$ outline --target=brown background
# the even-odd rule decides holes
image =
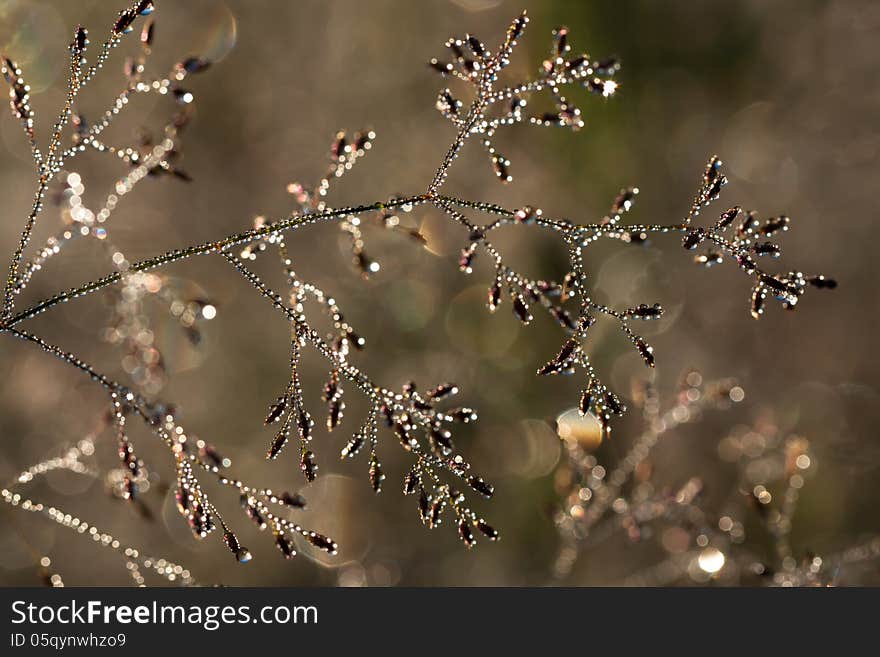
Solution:
[[[589,263],[600,298],[619,304],[661,301],[675,319],[650,336],[657,353],[660,389],[668,397],[681,370],[698,366],[708,377],[737,376],[746,390],[746,402],[679,433],[663,445],[661,477],[673,484],[701,472],[717,499],[726,499],[734,477],[714,449],[727,430],[773,408],[780,424],[809,438],[820,463],[796,515],[793,539],[799,550],[838,550],[877,530],[878,462],[876,204],[880,73],[876,54],[880,6],[870,2],[559,2],[525,2],[533,19],[510,75],[530,76],[549,48],[551,27],[568,24],[574,49],[621,56],[620,95],[609,101],[577,95],[588,125],[579,133],[520,127],[500,137],[516,181],[502,188],[476,148],[469,149],[454,170],[447,190],[467,198],[540,206],[549,214],[585,222],[602,216],[621,185],[637,184],[641,190],[632,221],[674,222],[685,212],[708,155],[721,154],[731,180],[722,201],[792,216],[794,229],[783,238],[784,263],[834,275],[842,286],[833,294],[813,292],[793,315],[772,308],[761,323],[748,318],[746,281],[730,264],[705,272],[694,267],[675,239],[658,237],[646,251],[597,246]],[[419,524],[414,503],[397,493],[405,462],[392,439],[386,440],[387,491],[374,500],[363,461],[339,463],[335,455],[359,418],[360,405],[352,402],[341,433],[315,439],[323,473],[310,488],[307,522],[341,541],[341,555],[320,566],[304,557],[289,564],[237,514],[230,496],[214,495],[256,556],[252,564],[238,568],[216,540],[195,543],[168,500],[149,498],[157,520],[149,524],[104,493],[103,482],[59,476],[32,486],[34,496],[66,508],[130,543],[185,563],[201,581],[261,585],[309,584],[528,585],[549,583],[555,546],[553,468],[561,453],[551,426],[556,415],[576,402],[576,380],[537,381],[532,372],[558,347],[559,333],[544,319],[523,330],[507,312],[489,317],[483,307],[487,269],[466,278],[456,270],[462,236],[432,210],[419,209],[408,218],[429,237],[429,252],[398,236],[368,231],[368,248],[384,269],[365,283],[349,267],[344,242],[332,225],[309,229],[290,239],[300,273],[334,293],[370,347],[357,361],[378,381],[395,389],[410,377],[425,385],[452,378],[482,418],[458,438],[459,447],[498,489],[495,500],[480,507],[505,534],[501,543],[464,551],[449,526],[430,533]],[[197,97],[198,116],[185,137],[185,168],[196,181],[147,180],[114,213],[109,230],[131,260],[247,228],[257,213],[279,218],[293,208],[284,186],[292,180],[312,181],[324,172],[327,148],[336,129],[370,127],[379,134],[372,152],[340,184],[331,202],[371,201],[424,190],[454,133],[432,107],[442,82],[424,66],[450,35],[471,31],[494,45],[523,3],[469,0],[422,2],[159,2],[154,72],[189,54],[226,55],[211,70],[187,83]],[[166,320],[155,318],[172,373],[164,394],[185,408],[184,424],[232,457],[237,472],[279,488],[300,488],[302,479],[292,455],[266,465],[262,414],[286,382],[286,326],[220,259],[206,258],[173,266],[168,273],[192,279],[221,308],[198,354],[187,347]],[[87,433],[105,404],[105,396],[75,373],[23,343],[0,341],[0,480]],[[60,103],[69,32],[78,21],[90,27],[97,43],[119,2],[0,1],[0,45],[30,73],[41,130]],[[37,581],[22,537],[53,558],[68,583],[128,583],[117,556],[38,518],[0,519],[0,584],[31,584]],[[119,377],[118,356],[96,339],[107,311],[97,297],[57,308],[29,324],[35,330]],[[0,242],[11,252],[32,199],[32,167],[16,122],[6,112],[0,122],[0,198],[4,198]],[[581,560],[567,584],[611,583],[661,558],[654,548],[618,543]],[[85,242],[42,271],[21,304],[110,271],[104,254]],[[562,251],[551,237],[511,230],[499,241],[512,262],[535,275],[561,275]],[[620,390],[644,368],[614,332],[602,332],[593,346],[597,364]],[[76,163],[90,191],[105,190],[119,174],[118,164],[90,154]],[[82,104],[93,113],[123,84],[117,56]],[[167,478],[167,459],[142,430],[134,436],[153,468]],[[123,138],[149,114],[153,99],[142,99],[113,134]],[[621,422],[606,457],[621,453],[639,423],[635,416]],[[40,243],[58,223],[49,207],[34,241]],[[322,370],[310,368],[308,392],[316,408]],[[114,450],[106,441],[100,461],[113,466]]]

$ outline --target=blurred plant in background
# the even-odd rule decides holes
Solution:
[[[726,585],[827,586],[843,581],[858,583],[862,568],[877,569],[873,562],[880,557],[880,535],[863,539],[853,547],[822,556],[802,546],[792,546],[790,536],[800,491],[818,466],[807,439],[797,434],[786,434],[768,417],[755,425],[738,427],[718,443],[719,459],[736,464],[737,480],[718,513],[709,507],[703,492],[714,484],[696,474],[675,488],[655,481],[653,454],[659,443],[675,439],[675,429],[681,425],[700,421],[707,410],[725,409],[745,398],[744,390],[732,381],[704,382],[701,373],[691,370],[682,377],[682,388],[673,407],[663,411],[654,387],[637,382],[633,397],[643,414],[644,429],[613,468],[602,465],[593,454],[601,442],[601,428],[594,422],[563,413],[556,423],[569,458],[555,476],[563,503],[556,520],[563,543],[555,565],[556,575],[563,583],[579,559],[608,558],[600,548],[619,532],[633,543],[654,542],[664,558],[650,567],[638,565],[619,582],[626,585],[649,586],[715,582]],[[627,567],[626,553],[618,552],[617,565]]]

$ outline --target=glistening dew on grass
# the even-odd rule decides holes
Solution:
[[[107,476],[115,495],[135,505],[149,491],[151,478],[130,437],[130,422],[142,422],[167,450],[171,462],[177,508],[197,540],[216,534],[239,563],[250,561],[251,553],[206,493],[202,479],[212,479],[239,500],[243,514],[271,536],[284,558],[295,556],[294,538],[332,555],[338,551],[336,541],[289,519],[307,503],[302,496],[247,483],[231,473],[231,461],[180,423],[179,407],[160,396],[168,376],[165,357],[154,341],[151,310],[157,300],[195,346],[221,309],[217,302],[164,273],[164,266],[203,255],[220,257],[272,306],[289,330],[289,378],[269,404],[265,424],[273,429],[261,448],[269,460],[295,459],[307,483],[318,477],[320,460],[313,446],[315,420],[307,409],[300,361],[305,350],[317,353],[328,373],[321,395],[327,406],[326,430],[337,432],[346,414],[345,396],[358,391],[367,401],[367,411],[339,448],[341,459],[362,459],[368,484],[377,494],[386,482],[381,461],[386,433],[412,458],[401,489],[415,498],[422,523],[433,529],[447,519],[467,548],[500,533],[473,507],[469,496],[492,498],[494,489],[454,447],[452,427],[478,419],[468,406],[447,407],[460,388],[447,381],[420,390],[414,383],[393,391],[364,372],[354,361],[367,342],[346,319],[333,294],[299,276],[287,246],[314,223],[335,221],[349,238],[354,266],[364,278],[383,270],[365,251],[363,228],[370,222],[422,242],[421,234],[402,225],[398,215],[433,207],[463,234],[460,269],[470,275],[476,258],[487,258],[495,272],[486,295],[490,312],[509,305],[515,318],[527,325],[536,311],[546,311],[564,332],[560,349],[538,368],[538,375],[580,372],[578,414],[595,419],[606,440],[614,418],[626,412],[623,400],[603,382],[589,355],[590,338],[599,319],[613,323],[649,368],[655,367],[655,350],[633,327],[662,317],[662,305],[651,302],[620,308],[593,299],[585,261],[588,246],[602,239],[636,249],[653,234],[675,233],[687,251],[705,247],[695,261],[708,266],[731,258],[751,282],[751,315],[760,317],[769,298],[792,310],[808,287],[834,288],[834,280],[793,270],[775,274],[760,264],[780,257],[780,247],[769,239],[789,229],[786,215],[763,220],[734,206],[701,223],[727,182],[719,157],[710,157],[689,212],[671,224],[628,224],[623,217],[632,210],[639,189],[623,188],[603,218],[587,223],[548,216],[536,204],[517,208],[465,198],[447,190],[447,176],[463,149],[473,142],[484,150],[500,183],[511,184],[516,167],[496,146],[503,129],[516,124],[577,130],[583,126],[582,113],[571,97],[584,91],[595,102],[609,102],[618,90],[616,59],[594,59],[573,50],[567,28],[553,30],[550,53],[531,80],[504,82],[505,71],[529,23],[525,12],[515,18],[494,49],[471,34],[446,41],[444,57],[430,60],[430,67],[457,88],[440,90],[435,106],[457,133],[425,189],[336,208],[326,200],[331,187],[374,147],[374,132],[338,133],[333,140],[329,168],[315,187],[289,183],[294,209],[286,218],[258,218],[251,228],[134,261],[113,245],[110,225],[125,197],[148,175],[191,184],[191,177],[179,164],[183,132],[192,117],[197,95],[183,86],[189,77],[209,70],[212,61],[199,55],[184,57],[165,76],[148,73],[148,58],[157,44],[151,0],[133,3],[113,20],[106,40],[96,47],[83,26],[73,31],[66,97],[45,147],[40,146],[25,71],[4,55],[2,72],[10,88],[11,111],[21,121],[36,167],[36,196],[9,264],[4,294],[0,331],[34,345],[83,373],[107,392],[107,412],[97,433],[112,432],[119,456],[119,468]],[[121,365],[131,380],[117,382],[86,360],[24,327],[28,322],[58,306],[99,292],[112,299],[112,312],[101,336],[121,349]],[[512,268],[490,239],[500,227],[529,225],[557,235],[567,251],[566,275],[560,280],[534,280]],[[21,309],[16,302],[48,259],[60,256],[72,240],[93,240],[107,257],[109,273]],[[102,114],[87,118],[75,110],[80,94],[107,64],[115,48],[139,28],[141,54],[124,62],[125,85]],[[124,553],[129,571],[139,584],[139,569],[159,566],[78,518],[21,496],[17,489],[29,482],[20,478],[2,491],[6,503],[43,514]],[[141,133],[130,146],[106,144],[103,132],[138,96],[157,96],[156,113],[169,108],[160,134]],[[82,198],[87,184],[72,165],[85,152],[103,153],[127,168],[100,206],[88,208]],[[50,199],[59,203],[63,227],[32,255],[27,247]],[[250,268],[252,260],[276,256],[287,286],[276,292]],[[315,302],[331,320],[331,331],[321,332],[306,311],[306,302]],[[549,97],[553,111],[532,114],[528,102],[537,95]],[[86,470],[80,460],[65,452],[63,469]],[[701,555],[707,570],[722,568],[718,556]],[[191,577],[168,563],[175,580],[186,584]],[[45,471],[45,463],[33,466],[35,476]]]

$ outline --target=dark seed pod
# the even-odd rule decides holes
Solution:
[[[740,224],[737,229],[737,233],[739,237],[743,237],[753,232],[758,227],[759,223],[756,213],[753,211],[748,211],[744,216]]]
[[[175,499],[178,510],[181,515],[185,516],[189,515],[191,503],[192,499],[187,489],[183,484],[182,480],[178,479],[177,486],[175,490]]]
[[[568,42],[568,27],[558,27],[553,31],[553,35],[555,46],[555,52],[557,57],[560,57],[567,53],[570,49]]]
[[[403,491],[406,496],[414,493],[419,485],[420,479],[418,472],[415,469],[411,469],[407,474],[404,480]]]
[[[555,374],[563,370],[567,365],[568,361],[579,347],[578,340],[571,338],[565,342],[557,356],[538,371],[539,375]]]
[[[606,86],[605,88],[606,81],[598,77],[594,77],[584,82],[585,87],[591,92],[598,95],[605,95]]]
[[[766,295],[763,285],[759,284],[753,288],[751,298],[750,313],[754,319],[760,319],[760,318],[764,311]]]
[[[478,419],[477,413],[473,409],[465,407],[460,407],[462,408],[450,409],[447,413],[448,417],[453,421],[464,423],[464,424],[475,421]]]
[[[286,444],[289,438],[289,428],[285,426],[275,435],[267,453],[267,459],[272,460],[276,459],[278,455],[282,450]]]
[[[119,456],[122,463],[126,470],[134,476],[139,475],[139,461],[133,450],[131,443],[126,439],[121,441],[120,440],[119,452]]]
[[[379,493],[381,490],[382,483],[385,478],[385,476],[381,468],[381,465],[375,453],[374,452],[371,456],[369,471],[370,482],[374,492]]]
[[[461,539],[467,548],[470,548],[474,546],[476,542],[474,535],[469,523],[465,520],[461,520],[458,525],[458,532]]]
[[[529,20],[524,11],[521,15],[516,18],[508,29],[507,34],[507,38],[508,42],[516,41],[522,34]]]
[[[302,509],[306,508],[306,500],[300,493],[294,493],[284,492],[279,499],[284,504],[293,508]]]
[[[753,259],[749,256],[745,254],[739,254],[736,258],[737,262],[743,271],[749,274],[753,273],[756,270],[757,266]]]
[[[609,391],[604,394],[604,404],[609,411],[615,415],[622,415],[626,410],[626,408],[614,394]]]
[[[439,93],[436,103],[436,108],[445,118],[453,118],[458,117],[462,104],[451,93],[447,88]]]
[[[5,57],[2,63],[2,72],[5,79],[10,85],[9,97],[10,99],[10,105],[13,115],[24,122],[26,131],[29,135],[33,136],[33,112],[29,104],[30,97],[29,94],[30,87],[25,84],[21,78],[21,71],[16,63]]]
[[[720,195],[721,189],[728,183],[726,176],[721,175],[706,187],[704,194],[707,203],[708,202],[714,200]]]
[[[440,400],[458,393],[460,388],[452,383],[444,383],[439,385],[432,391],[426,394],[431,399]]]
[[[224,542],[230,551],[234,553],[238,551],[241,547],[238,540],[236,536],[232,531],[226,530],[224,533],[223,538]]]
[[[581,395],[578,409],[581,416],[587,415],[590,411],[595,402],[595,397],[590,389],[585,389]]]
[[[268,414],[264,421],[264,425],[272,424],[280,419],[287,407],[288,401],[287,395],[283,395],[277,399],[275,403],[270,406],[270,409]]]
[[[561,286],[555,282],[551,281],[539,280],[537,283],[537,288],[542,295],[547,296],[559,296],[562,290]]]
[[[341,458],[353,458],[361,449],[366,442],[366,437],[362,432],[354,435],[342,449],[340,453]]]
[[[501,181],[506,183],[511,181],[512,177],[509,172],[510,162],[502,155],[498,153],[494,153],[491,158],[493,169],[496,175]]]
[[[403,448],[407,451],[418,449],[418,442],[408,431],[407,427],[400,423],[396,423],[393,428],[395,434],[398,438]]]
[[[710,185],[719,179],[722,162],[717,155],[713,155],[708,162],[704,175],[704,185]]]
[[[760,281],[769,288],[777,292],[786,292],[790,290],[790,286],[773,276],[766,274],[761,274],[759,277]]]
[[[798,293],[802,293],[803,288],[807,285],[807,277],[802,273],[798,271],[790,271],[784,279],[787,282],[791,284],[795,288],[797,288],[802,291]]]
[[[574,272],[568,272],[563,279],[561,287],[560,301],[563,303],[574,296],[577,285],[576,277]]]
[[[297,426],[301,440],[308,441],[311,439],[311,430],[314,425],[314,422],[308,412],[303,409],[300,409],[297,418]]]
[[[419,485],[418,487],[419,491],[419,495],[418,500],[420,516],[423,523],[427,522],[430,508],[430,502],[426,491],[423,486]]]
[[[655,303],[652,307],[645,304],[641,304],[637,307],[631,308],[626,311],[626,315],[631,318],[646,320],[651,320],[660,318],[662,316],[663,310],[660,304]]]
[[[564,369],[555,359],[550,361],[537,370],[537,376],[545,376],[559,373]]]
[[[612,57],[596,62],[593,66],[595,72],[600,75],[610,76],[615,74],[620,68],[620,61],[616,58]]]
[[[636,188],[622,189],[615,199],[611,208],[611,213],[614,215],[619,215],[630,210],[632,208],[635,198],[638,193]]]
[[[328,402],[338,397],[341,393],[339,386],[339,378],[338,371],[334,371],[331,376],[330,380],[325,384],[322,393],[322,397],[323,401]]]
[[[442,514],[446,507],[446,502],[444,498],[441,497],[434,500],[430,507],[427,516],[427,521],[429,528],[433,529],[439,526],[442,521]]]
[[[453,68],[452,64],[447,62],[442,62],[436,59],[437,58],[432,58],[429,63],[429,66],[441,74],[446,75],[452,72]]]
[[[212,517],[205,507],[200,503],[196,503],[192,515],[189,519],[190,526],[196,538],[203,538],[215,529]]]
[[[595,324],[596,320],[594,316],[587,314],[583,314],[579,319],[578,326],[580,333],[586,333],[589,329],[591,327]]]
[[[11,86],[16,86],[20,72],[17,64],[10,59],[4,57],[2,60],[2,73],[6,82]]]
[[[471,488],[477,492],[490,499],[494,493],[494,487],[490,484],[484,481],[481,477],[475,475],[468,478],[468,483]]]
[[[26,102],[29,96],[28,88],[18,83],[16,83],[10,91],[10,99],[14,106],[21,107],[22,104]],[[17,109],[19,114],[23,113],[24,109]]]
[[[391,408],[387,404],[383,404],[380,408],[380,413],[383,418],[384,422],[389,428],[393,426],[395,422],[393,412]]]
[[[346,339],[351,346],[357,350],[362,350],[365,345],[365,339],[356,333],[350,330],[345,333]]]
[[[562,366],[566,365],[571,357],[580,347],[580,343],[574,338],[570,338],[564,343],[556,357],[555,362]]]
[[[428,433],[429,440],[433,451],[437,454],[443,456],[449,456],[454,450],[454,446],[449,431],[441,430],[432,428]]]
[[[563,121],[561,113],[553,113],[547,112],[534,119],[533,120],[545,126],[556,125],[562,125]]]
[[[768,219],[760,228],[760,233],[767,237],[771,236],[777,232],[783,232],[789,230],[790,219],[789,217],[782,215],[780,216]]]
[[[179,63],[178,67],[189,74],[194,74],[202,72],[206,70],[210,67],[211,63],[209,60],[199,57],[192,56]]]
[[[375,133],[371,131],[364,132],[359,132],[355,134],[354,145],[354,150],[357,152],[362,152],[371,147],[372,141],[375,137]]]
[[[580,118],[580,111],[577,107],[564,106],[560,112],[560,117],[564,126],[568,126],[574,129],[578,129],[583,126],[583,122]]]
[[[254,500],[247,495],[242,495],[240,499],[242,507],[246,514],[261,530],[265,529],[267,525],[266,521]]]
[[[655,358],[653,352],[653,348],[649,345],[641,338],[637,338],[635,342],[636,347],[647,366],[651,368],[655,367]]]
[[[467,35],[467,41],[468,45],[471,50],[476,57],[481,58],[485,57],[486,53],[485,47],[483,45],[477,38],[471,35]]]
[[[490,312],[494,312],[500,304],[501,300],[501,287],[500,283],[497,279],[494,284],[490,287],[488,297],[488,307]]]
[[[824,275],[818,275],[807,278],[807,282],[815,287],[822,289],[834,289],[837,287],[837,283],[835,279],[825,277]]]
[[[337,399],[334,399],[329,402],[329,408],[326,426],[328,431],[332,432],[340,423],[345,405],[344,402]]]
[[[425,411],[429,411],[433,409],[433,405],[425,401],[415,398],[412,401],[413,407],[418,410]]]
[[[682,246],[687,250],[693,250],[703,242],[706,237],[705,230],[700,227],[691,230],[686,234],[682,241]]]
[[[694,256],[694,261],[696,264],[700,264],[708,268],[723,262],[723,256],[721,252],[714,250],[710,250],[704,253]]]
[[[126,34],[132,31],[132,25],[138,14],[130,10],[122,10],[113,26],[113,33],[118,36],[119,35]]]
[[[75,32],[72,47],[77,56],[82,56],[82,54],[86,49],[89,42],[87,36],[87,31],[83,26],[78,26]]]
[[[586,55],[580,55],[566,62],[566,69],[578,74],[581,70],[588,68],[589,60]]]
[[[464,43],[460,40],[456,39],[450,39],[445,45],[452,51],[455,56],[456,60],[464,60],[464,53],[461,47]]]
[[[556,306],[552,306],[548,309],[550,313],[559,324],[564,328],[573,331],[577,330],[577,325],[569,313],[563,308]]]
[[[459,261],[459,270],[465,273],[471,273],[473,260],[476,254],[476,243],[472,243],[471,245],[462,249]]]
[[[516,317],[524,324],[528,324],[533,318],[528,307],[522,297],[518,294],[513,296],[513,311]]]
[[[315,532],[305,532],[303,535],[306,540],[314,546],[332,555],[337,553],[338,547],[337,543],[328,537]]]
[[[761,242],[753,245],[752,249],[755,254],[759,256],[768,256],[774,258],[778,258],[781,254],[781,249],[778,244],[771,242]]]
[[[285,559],[290,559],[297,555],[293,542],[287,535],[281,533],[277,533],[275,539],[276,544],[282,553]]]
[[[198,452],[201,459],[208,462],[215,467],[220,468],[230,467],[231,463],[229,459],[223,457],[217,450],[215,446],[210,443],[205,442],[200,444]]]
[[[317,475],[318,467],[314,460],[315,456],[314,453],[309,450],[303,450],[302,452],[300,465],[303,473],[308,482],[313,482]]]
[[[472,242],[476,242],[481,240],[485,238],[485,234],[483,230],[479,227],[474,227],[470,232],[468,238]]]
[[[490,525],[481,519],[476,522],[478,530],[491,540],[494,541],[498,540],[500,537],[499,532]]]
[[[724,230],[731,226],[741,212],[741,207],[734,207],[727,210],[721,214],[715,226],[716,230]]]
[[[135,9],[135,11],[138,15],[145,16],[151,14],[154,10],[154,4],[153,0],[141,0]]]
[[[348,143],[346,137],[345,131],[339,131],[336,135],[334,142],[331,147],[331,155],[335,161],[345,156]]]
[[[134,502],[139,494],[139,488],[136,482],[130,477],[126,476],[123,483],[124,491],[123,498]]]
[[[172,95],[177,102],[182,105],[186,105],[190,104],[193,100],[193,94],[187,90],[179,87],[172,89]]]

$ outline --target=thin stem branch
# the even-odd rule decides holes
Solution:
[[[221,253],[230,248],[268,235],[317,223],[324,220],[333,219],[390,208],[426,203],[424,195],[405,198],[335,209],[319,213],[295,214],[285,219],[243,232],[230,235],[221,239],[170,251],[132,264],[126,272],[114,272],[98,279],[52,296],[13,316],[0,328],[11,327],[24,320],[29,319],[58,304],[92,293],[119,282],[125,274],[150,270],[191,257],[212,253]]]

